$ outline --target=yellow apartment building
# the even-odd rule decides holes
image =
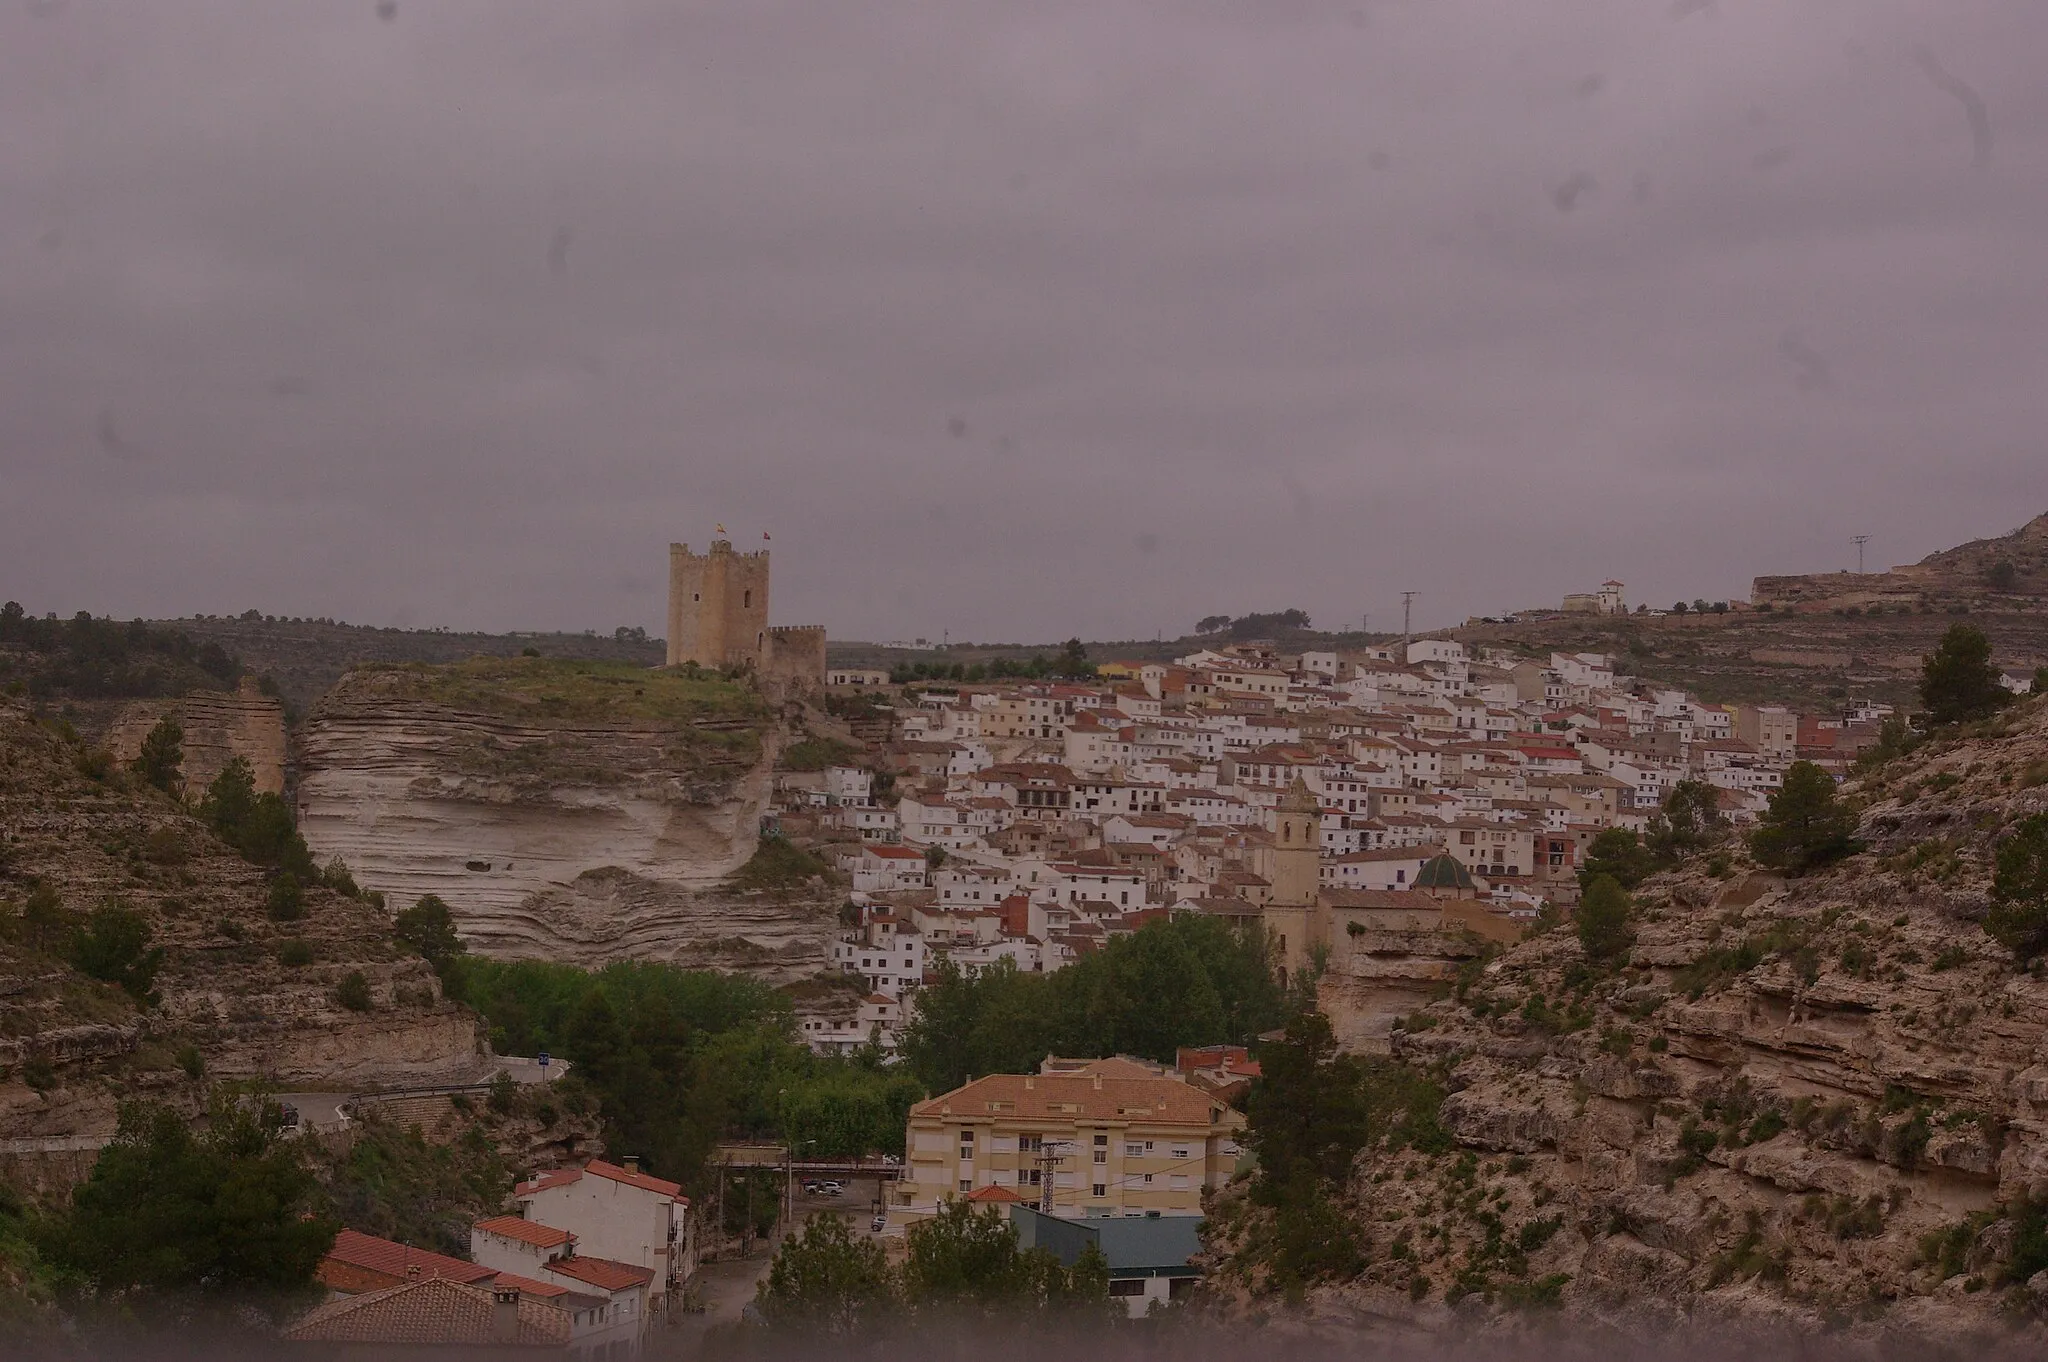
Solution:
[[[1003,1187],[1036,1206],[1050,1177],[1052,1213],[1066,1216],[1199,1215],[1203,1190],[1224,1185],[1235,1168],[1244,1117],[1200,1089],[1127,1060],[1105,1059],[1060,1073],[989,1075],[919,1104],[909,1112],[904,1173],[889,1195],[890,1224],[899,1227],[934,1213],[940,1203],[990,1187]]]

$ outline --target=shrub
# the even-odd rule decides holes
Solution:
[[[304,891],[297,877],[290,872],[286,871],[279,874],[271,883],[268,896],[268,912],[272,919],[281,922],[294,922],[304,917]]]
[[[2036,814],[2022,821],[1998,848],[1992,891],[1993,903],[1984,920],[1985,930],[2024,965],[2048,951],[2048,814]]]
[[[372,1010],[374,1001],[368,980],[361,970],[351,970],[340,982],[336,991],[336,1001],[343,1007],[354,1012],[367,1012]]]
[[[164,866],[175,866],[185,864],[189,859],[189,850],[183,838],[176,828],[166,825],[152,830],[144,841],[143,858],[151,863]]]
[[[72,966],[90,977],[118,985],[139,1003],[147,1003],[155,975],[163,962],[164,950],[151,947],[152,932],[145,919],[134,909],[112,899],[95,910],[85,925],[74,932],[69,953]]]
[[[302,938],[291,938],[281,942],[276,953],[280,964],[288,968],[300,968],[313,964],[314,954],[312,946]]]
[[[361,891],[349,868],[343,860],[337,856],[331,860],[322,873],[321,882],[330,890],[345,897],[354,898],[360,897]]]
[[[204,1057],[195,1044],[187,1043],[179,1047],[175,1056],[176,1063],[190,1080],[199,1081],[204,1077],[206,1069]]]

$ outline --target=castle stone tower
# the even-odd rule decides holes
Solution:
[[[692,553],[687,544],[671,543],[666,662],[671,667],[693,662],[705,667],[746,666],[761,668],[770,648],[768,624],[770,567],[768,551],[736,554],[729,539],[715,539],[704,556]]]

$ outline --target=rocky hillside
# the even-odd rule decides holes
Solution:
[[[2048,1298],[2048,1267],[2048,978],[2022,970],[1983,930],[1995,841],[2019,819],[2048,810],[2048,704],[2016,709],[1994,734],[1934,742],[1847,792],[1860,802],[1865,851],[1823,873],[1789,882],[1754,870],[1734,848],[1647,883],[1637,894],[1634,947],[1612,968],[1587,959],[1570,927],[1554,928],[1464,971],[1453,994],[1418,1010],[1390,1039],[1415,1081],[1441,1083],[1439,1151],[1368,1149],[1339,1201],[1367,1264],[1357,1279],[1310,1290],[1310,1315],[1331,1324],[1402,1320],[1428,1329],[1550,1303],[1580,1318],[1640,1326],[1719,1320],[1778,1321],[1804,1330],[1936,1332],[1960,1346],[2025,1325],[2038,1346]],[[1237,1280],[1256,1288],[1264,1269],[1240,1231]]]
[[[290,1088],[340,1091],[473,1077],[483,1068],[474,1014],[441,999],[433,973],[391,941],[389,917],[367,903],[315,887],[306,892],[301,920],[272,921],[265,872],[241,860],[185,809],[37,720],[22,703],[0,698],[0,1139],[96,1135],[112,1130],[117,1100],[134,1094],[197,1105],[212,1078],[260,1077]],[[76,945],[79,931],[91,932],[104,946],[89,976]],[[344,1007],[342,981],[360,971],[368,988]],[[121,968],[162,951],[153,980]]]
[[[532,658],[477,658],[454,666],[366,666],[347,676],[308,718],[298,790],[301,830],[319,857],[344,857],[361,882],[400,903],[436,893],[454,908],[462,936],[479,952],[589,964],[629,957],[807,975],[822,958],[836,900],[813,893],[733,892],[726,883],[755,853],[780,733],[778,718],[754,692],[737,683],[627,665]]]

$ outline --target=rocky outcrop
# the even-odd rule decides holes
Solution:
[[[2023,1338],[2044,1347],[2047,1302],[2017,1246],[2040,1234],[2048,1191],[2048,978],[2015,965],[1981,930],[1994,847],[2020,819],[2048,810],[2048,705],[2034,703],[2011,717],[2009,733],[1936,743],[1846,792],[1863,803],[1864,852],[1825,873],[1789,882],[1746,868],[1733,845],[1723,875],[1695,866],[1651,881],[1637,894],[1636,942],[1621,965],[1588,961],[1568,927],[1517,944],[1387,1034],[1392,1053],[1445,1089],[1435,1116],[1451,1152],[1373,1149],[1361,1156],[1344,1204],[1368,1266],[1358,1279],[1312,1292],[1319,1313],[1376,1313],[1418,1324],[1515,1318],[1515,1306],[1553,1299],[1574,1316],[1646,1331],[1675,1323],[1775,1320],[1802,1331],[1942,1333],[1959,1347]]]
[[[195,692],[176,699],[131,701],[114,714],[103,741],[119,762],[133,761],[149,731],[165,716],[176,720],[183,730],[183,779],[188,790],[203,791],[229,761],[239,757],[249,762],[258,792],[282,793],[285,787],[287,744],[285,714],[281,701],[258,690],[253,680],[246,678],[237,692]]]
[[[100,1137],[112,1130],[120,1100],[145,1096],[196,1109],[217,1079],[252,1079],[283,1088],[340,1092],[477,1078],[489,1067],[473,1013],[442,998],[432,971],[393,942],[389,917],[367,903],[317,886],[306,891],[303,918],[278,923],[267,912],[267,873],[234,855],[177,803],[114,772],[94,780],[77,759],[81,754],[11,701],[0,700],[0,966],[0,1140]],[[73,926],[109,905],[134,913],[163,961],[143,1002],[75,970],[62,947]],[[34,924],[19,917],[30,884],[56,889],[63,921]],[[369,985],[367,1011],[341,1005],[338,985],[355,972]]]
[[[348,679],[310,718],[303,740],[298,798],[301,830],[320,858],[341,857],[364,886],[383,891],[395,905],[435,893],[452,906],[463,938],[478,952],[594,964],[622,957],[746,968],[780,978],[810,973],[823,958],[837,900],[821,892],[742,896],[723,887],[758,846],[760,817],[769,796],[776,735],[765,720],[750,729],[719,717],[697,725],[641,720],[534,719],[381,694],[374,676]]]

